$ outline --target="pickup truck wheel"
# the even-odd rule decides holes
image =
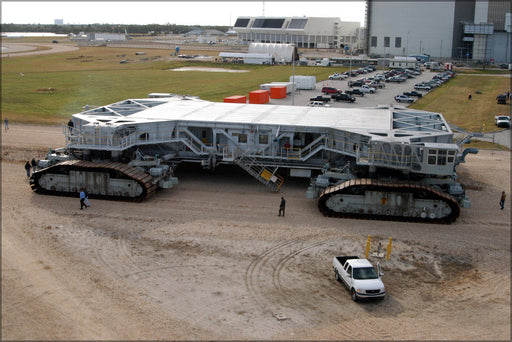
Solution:
[[[357,295],[354,289],[352,287],[351,292],[351,296],[353,301],[357,301],[358,300]]]
[[[340,281],[340,277],[338,272],[339,271],[335,270],[335,279],[338,281]]]

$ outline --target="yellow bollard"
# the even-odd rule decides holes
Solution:
[[[368,258],[369,251],[370,249],[371,241],[371,237],[369,234],[366,246],[365,257],[366,258]]]
[[[391,252],[392,246],[392,238],[390,237],[388,246],[387,247],[387,251],[386,260],[389,260]]]

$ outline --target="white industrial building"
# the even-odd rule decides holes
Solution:
[[[491,63],[511,63],[511,27],[510,22],[511,5],[510,1],[495,0],[456,0],[434,1],[382,1],[366,0],[366,17],[367,29],[365,41],[368,55],[385,57],[419,55],[426,54],[436,58],[468,60]]]
[[[219,52],[219,56],[224,59],[234,59],[243,60],[245,64],[260,64],[291,63],[295,60],[299,60],[297,47],[292,44],[282,44],[260,43],[251,43],[249,46],[248,53]]]
[[[294,44],[300,48],[329,48],[334,49],[350,45],[350,48],[358,48],[363,39],[361,23],[357,22],[342,22],[339,18],[329,17],[238,17],[232,29],[237,32],[238,38],[242,44],[259,43],[273,43]]]

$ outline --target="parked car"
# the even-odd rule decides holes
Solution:
[[[426,90],[428,91],[432,89],[433,88],[429,85],[425,84],[416,84],[414,87],[414,89],[419,90]]]
[[[342,80],[348,77],[347,75],[335,73],[333,74],[328,77],[330,81],[331,80]]]
[[[335,94],[340,92],[342,91],[332,87],[323,87],[321,91],[322,93],[327,94]]]
[[[414,99],[405,95],[396,95],[394,99],[398,102],[400,103],[405,102],[411,103],[415,100]]]
[[[321,95],[318,95],[318,96],[311,98],[310,97],[310,101],[317,101],[328,102],[332,99],[329,97],[325,97]]]
[[[331,98],[335,101],[344,101],[352,103],[356,101],[357,100],[353,97],[347,94],[342,93],[338,93],[338,94],[331,95]]]
[[[349,87],[361,87],[364,83],[364,81],[362,80],[357,80],[353,81],[349,81],[348,84]]]
[[[510,116],[508,115],[497,115],[494,117],[494,121],[496,124],[496,126],[501,127],[510,128]]]
[[[362,97],[363,97],[365,93],[361,91],[362,90],[355,88],[357,89],[346,90],[345,93],[351,95],[358,95]]]
[[[336,280],[342,282],[348,289],[353,300],[356,301],[362,299],[384,299],[386,295],[385,286],[381,279],[383,275],[379,264],[377,265],[377,269],[375,269],[368,259],[361,259],[356,256],[334,256],[333,261],[334,275]]]
[[[406,81],[407,78],[402,77],[397,75],[393,76],[386,78],[385,82],[391,82],[400,83]]]
[[[330,107],[329,105],[322,101],[310,101],[308,105],[308,106],[313,107]]]
[[[363,85],[363,86],[355,88],[353,88],[353,91],[355,91],[357,90],[361,92],[366,94],[368,93],[372,94],[375,93],[376,89],[367,85]]]
[[[381,88],[381,89],[385,87],[385,84],[383,83],[381,83],[377,81],[372,81],[374,82],[369,83],[370,86],[376,88]]]
[[[498,104],[507,104],[507,95],[505,94],[501,94],[496,97],[497,103]]]
[[[416,97],[421,98],[422,96],[422,94],[416,91],[412,91],[408,92],[405,92],[402,94],[410,97]]]
[[[495,122],[496,126],[501,127],[510,128],[510,116],[501,115],[497,115],[496,117],[495,115]]]

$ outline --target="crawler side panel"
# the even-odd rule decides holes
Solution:
[[[73,160],[71,161],[64,161],[33,173],[30,179],[31,188],[36,192],[42,194],[77,197],[81,188],[86,188],[91,198],[116,200],[141,201],[151,196],[157,190],[157,185],[152,183],[154,178],[141,170],[125,164],[112,162],[92,162],[80,160]]]
[[[432,187],[415,182],[386,182],[365,178],[352,180],[327,188],[323,191],[318,200],[318,208],[324,215],[334,217],[370,219],[408,221],[431,223],[443,223],[448,224],[456,221],[460,214],[460,207],[458,203],[452,196]]]

